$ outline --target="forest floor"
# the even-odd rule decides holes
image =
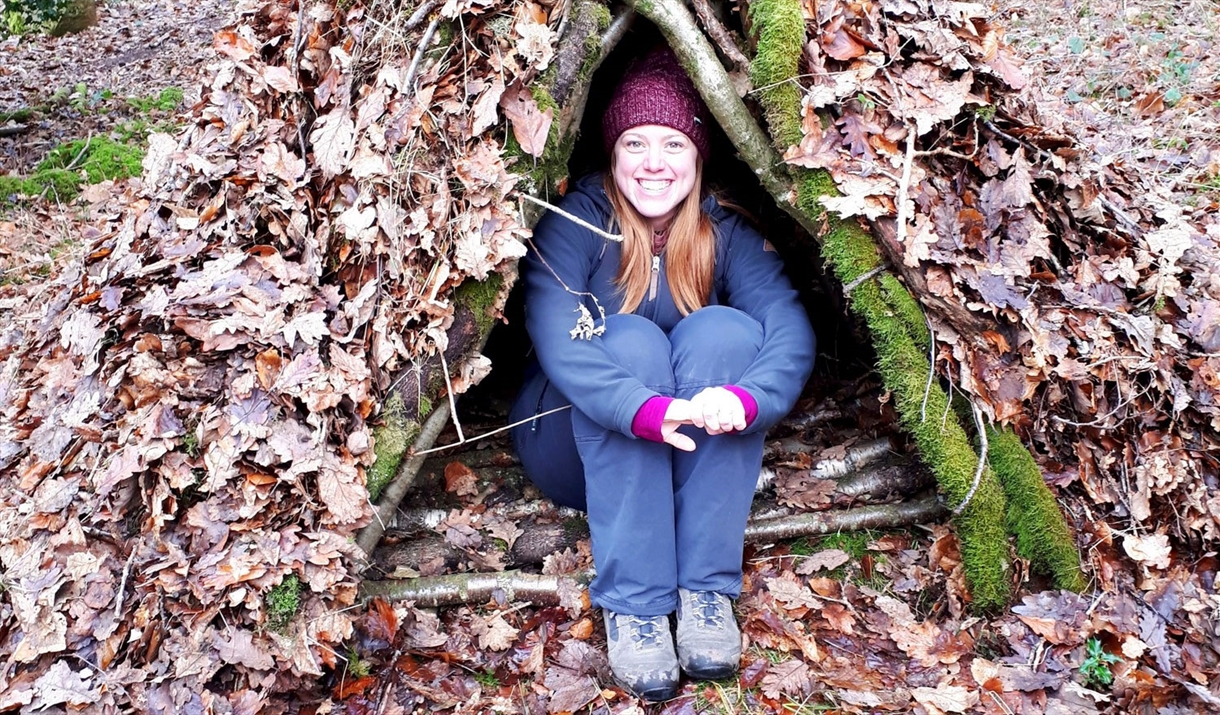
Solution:
[[[1096,517],[1079,482],[1057,484],[1068,519],[1077,530],[1091,589],[1083,595],[1054,591],[1020,566],[1013,575],[1018,604],[1004,614],[974,614],[969,610],[955,537],[946,526],[804,539],[749,548],[739,616],[749,641],[740,677],[715,683],[685,683],[678,697],[663,705],[643,706],[612,685],[607,674],[599,613],[498,604],[430,610],[405,606],[369,610],[322,712],[394,712],[449,709],[455,712],[756,713],[1196,713],[1220,711],[1220,622],[1215,553],[1125,551],[1116,525]],[[1164,192],[1189,214],[1202,218],[1220,208],[1220,9],[1215,0],[1128,2],[1114,0],[1032,3],[1003,0],[997,10],[1030,77],[1044,117],[1101,158],[1155,176]],[[199,95],[196,84],[212,52],[210,36],[235,10],[231,0],[106,0],[98,26],[77,36],[0,39],[0,175],[29,175],[60,144],[102,136],[126,143],[167,125]],[[94,221],[136,194],[132,183],[105,182],[69,199],[45,191],[38,200],[0,201],[0,310],[31,299],[48,276],[79,253]],[[499,484],[459,454],[434,462],[423,481],[446,494],[451,511],[438,530],[463,535]],[[836,425],[834,436],[808,432],[812,458],[831,456],[842,442],[891,433],[891,425],[875,420]],[[551,571],[578,570],[588,564],[587,548],[578,547],[551,560]],[[476,445],[501,467],[513,464],[502,440]],[[435,563],[406,573],[446,568]]]

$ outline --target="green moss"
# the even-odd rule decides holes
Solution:
[[[971,490],[979,460],[956,416],[946,420],[920,418],[926,391],[927,401],[926,415],[942,415],[948,403],[948,397],[935,380],[927,390],[930,365],[922,348],[911,336],[905,324],[888,305],[878,282],[868,281],[855,288],[849,299],[853,310],[865,320],[872,336],[884,384],[893,394],[901,423],[914,437],[923,461],[932,469],[949,506],[962,504]],[[1005,498],[995,474],[989,469],[984,469],[976,490],[964,511],[954,519],[961,546],[963,564],[975,606],[983,610],[994,610],[1005,605],[1009,597],[1008,570],[1008,546],[1004,526]],[[858,228],[856,236],[841,230],[838,237],[829,235],[823,250],[841,282],[850,283],[860,273],[850,273],[834,262],[834,256],[857,257],[867,252],[859,247],[842,246],[839,242],[872,243],[868,235]]]
[[[34,108],[24,108],[12,111],[0,111],[0,124],[4,124],[11,121],[19,123],[24,122],[32,118],[36,112]]]
[[[301,601],[302,584],[299,578],[294,574],[290,574],[264,596],[264,602],[267,627],[274,631],[282,633],[300,609]]]
[[[45,196],[54,200],[66,201],[76,196],[80,188],[80,176],[74,172],[63,169],[43,169],[28,177],[12,176],[0,176],[0,204],[21,196],[38,197]]]
[[[894,312],[896,316],[907,328],[908,332],[918,345],[926,348],[929,344],[930,334],[924,312],[918,303],[902,283],[895,277],[888,273],[884,273],[879,276],[879,282],[887,304]]]
[[[805,25],[799,0],[755,0],[749,4],[749,13],[757,33],[757,53],[751,65],[751,78],[760,95],[772,137],[783,149],[800,142],[802,137],[801,118],[801,89],[796,83],[805,40]]]
[[[93,137],[89,139],[74,140],[58,146],[37,166],[37,172],[55,169],[70,169],[82,171],[90,184],[94,184],[105,180],[127,178],[141,173],[144,152],[141,148],[120,143],[104,137]]]
[[[376,457],[374,464],[366,471],[366,486],[371,500],[375,502],[385,487],[394,477],[407,450],[420,431],[419,423],[409,418],[403,398],[397,393],[392,393],[381,409],[383,424],[374,430],[374,453]]]
[[[471,310],[479,330],[480,335],[488,335],[496,320],[493,310],[503,286],[503,276],[497,273],[492,273],[485,281],[469,280],[462,283],[454,292],[454,299],[457,306],[467,308]]]
[[[1000,480],[1008,500],[1007,526],[1017,536],[1017,553],[1030,561],[1034,569],[1051,577],[1056,588],[1082,592],[1087,586],[1074,540],[1053,493],[1048,488],[1034,459],[1013,431],[988,428],[988,459]]]
[[[922,457],[934,473],[949,505],[963,503],[972,486],[978,458],[958,420],[921,420],[920,415],[931,366],[918,340],[928,339],[913,328],[922,312],[900,283],[892,281],[867,281],[855,287],[849,298],[853,311],[863,319],[870,330],[884,383],[893,394],[903,426],[913,434]],[[749,5],[759,47],[750,72],[760,96],[773,140],[781,152],[802,138],[800,92],[795,80],[806,33],[799,0],[756,0]],[[964,512],[955,520],[963,557],[963,563],[975,606],[992,611],[1006,604],[1009,593],[1007,573],[1008,548],[1004,527],[1004,495],[994,474],[988,468]],[[840,195],[830,175],[824,170],[802,170],[795,173],[798,208],[815,221],[826,220],[827,230],[822,239],[824,256],[844,286],[881,265],[881,257],[872,239],[856,221],[826,214],[818,199],[824,195]],[[949,398],[934,381],[928,397],[928,414],[941,414]]]

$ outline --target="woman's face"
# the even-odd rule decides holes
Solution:
[[[620,135],[614,147],[614,161],[613,177],[620,192],[650,224],[654,231],[665,229],[678,211],[678,207],[694,188],[698,153],[693,142],[683,133],[669,127],[657,125],[643,125],[629,129]]]

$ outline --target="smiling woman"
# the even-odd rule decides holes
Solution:
[[[742,217],[705,194],[701,172],[710,148],[708,110],[668,48],[642,56],[624,75],[603,115],[603,137],[611,171],[582,178],[560,203],[564,212],[623,237],[616,243],[556,212],[542,218],[522,267],[526,320],[537,358],[513,407],[514,443],[528,477],[555,502],[587,511],[597,576],[589,587],[592,600],[603,609],[611,668],[622,685],[647,700],[666,699],[676,692],[680,670],[695,678],[725,678],[737,669],[742,642],[730,603],[741,591],[743,539],[766,431],[790,410],[812,368],[815,341],[807,317],[777,255]],[[573,313],[603,316],[595,330],[572,331]],[[676,611],[676,646],[668,616]]]

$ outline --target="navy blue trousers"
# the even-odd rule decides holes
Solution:
[[[698,448],[690,453],[608,429],[575,408],[534,420],[512,430],[514,445],[529,479],[555,503],[587,511],[596,573],[589,590],[594,604],[620,613],[647,616],[668,614],[677,608],[677,587],[718,592],[734,598],[740,594],[744,532],[761,463],[766,431],[712,436],[689,425],[680,429],[695,440]],[[706,387],[736,383],[756,357],[764,339],[761,325],[746,314],[728,307],[708,306],[685,317],[667,334],[650,320],[632,314],[609,315],[602,341],[624,367],[659,394],[689,399]],[[540,371],[527,380],[514,405],[512,422],[570,403]]]

